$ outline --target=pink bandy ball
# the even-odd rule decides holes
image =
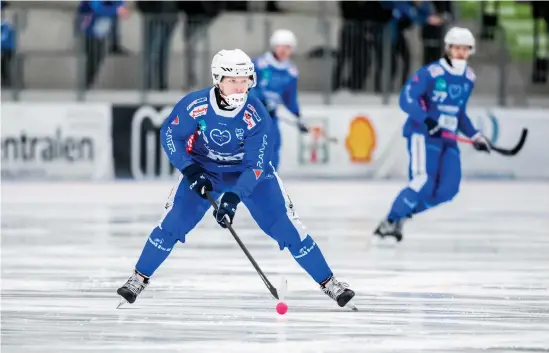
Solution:
[[[288,311],[288,306],[287,304],[283,302],[279,302],[276,307],[276,310],[278,314],[283,315]]]

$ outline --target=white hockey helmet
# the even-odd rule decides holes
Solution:
[[[239,49],[234,49],[230,50],[220,50],[213,58],[211,66],[212,79],[214,85],[218,86],[224,76],[231,77],[249,77],[249,88],[255,87],[257,81],[253,62],[248,55]],[[229,105],[236,108],[244,103],[247,97],[247,93],[235,93],[224,97]]]
[[[255,87],[255,70],[253,62],[248,55],[239,49],[234,49],[230,50],[220,50],[213,58],[211,66],[212,77],[214,85],[218,85],[224,76],[237,77],[250,77],[250,87]]]
[[[469,29],[465,28],[457,27],[452,27],[447,33],[444,39],[445,45],[447,50],[451,45],[460,45],[467,46],[471,47],[471,54],[474,54],[475,50],[475,39],[472,33]]]
[[[270,44],[271,48],[281,45],[285,45],[290,46],[293,50],[297,45],[297,39],[295,35],[292,31],[285,29],[279,29],[274,31],[270,38]]]

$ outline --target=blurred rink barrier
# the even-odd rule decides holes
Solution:
[[[147,180],[176,178],[176,172],[170,164],[160,145],[159,127],[172,109],[172,105],[77,103],[73,102],[53,103],[18,103],[2,103],[1,120],[2,180],[101,180],[124,179]],[[402,126],[406,117],[398,107],[379,105],[366,106],[306,105],[302,107],[303,120],[310,128],[310,133],[302,134],[291,124],[281,123],[283,145],[279,174],[285,178],[310,178],[405,179],[408,174],[408,158],[406,141],[402,136]],[[469,144],[461,145],[462,171],[465,178],[512,179],[549,179],[549,109],[472,108],[468,111],[474,123],[495,145],[512,148],[517,142],[523,127],[530,131],[525,146],[515,157],[505,157],[494,153],[489,155],[475,151]],[[286,120],[294,119],[288,112],[281,110],[280,114]],[[337,139],[335,143],[328,141],[327,136]]]
[[[44,180],[48,179],[59,180],[71,179],[90,180],[104,180],[113,178],[112,138],[111,133],[112,120],[111,107],[107,104],[64,102],[62,103],[4,103],[1,107],[1,147],[2,159],[1,170],[2,180]]]

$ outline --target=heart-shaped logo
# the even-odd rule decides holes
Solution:
[[[210,131],[210,137],[214,142],[220,146],[222,146],[230,142],[231,140],[231,135],[229,131],[227,130],[222,131],[218,129],[214,129]]]
[[[451,84],[449,87],[449,93],[451,98],[454,99],[455,99],[461,96],[462,92],[462,87],[459,85],[455,84]]]

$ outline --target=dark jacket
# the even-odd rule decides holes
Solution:
[[[172,13],[174,14],[178,12],[178,1],[136,1],[136,7],[140,12],[148,14]]]
[[[350,21],[368,21],[382,23],[388,22],[392,17],[392,9],[384,7],[379,1],[339,1],[339,5],[343,19]]]
[[[186,15],[191,16],[209,17],[212,18],[217,16],[225,7],[225,1],[177,1],[179,11],[183,11]]]
[[[533,1],[532,4],[532,14],[534,18],[544,19],[547,24],[546,28],[549,33],[549,3],[546,1]]]

